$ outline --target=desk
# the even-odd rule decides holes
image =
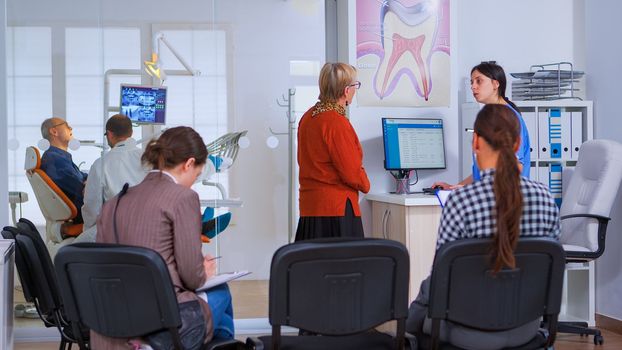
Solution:
[[[0,296],[2,299],[2,307],[0,310],[0,349],[13,349],[14,338],[13,337],[14,319],[13,315],[14,277],[14,241],[10,240],[0,239]]]
[[[430,274],[435,252],[438,228],[442,209],[436,196],[421,194],[402,195],[392,194],[369,194],[364,197],[372,203],[372,237],[379,238],[392,239],[403,243],[409,251],[410,259],[410,272],[409,301],[414,300],[418,293],[421,281]]]

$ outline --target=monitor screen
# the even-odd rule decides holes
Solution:
[[[390,118],[383,118],[382,122],[385,160],[385,169],[392,170],[435,169],[442,169],[446,168],[443,133],[443,123],[441,119]]]
[[[167,91],[165,87],[142,86],[136,85],[121,85],[121,90],[120,113],[129,117],[132,122],[140,124],[165,124],[166,100]]]

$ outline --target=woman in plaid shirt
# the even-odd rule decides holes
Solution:
[[[520,175],[519,164],[515,154],[520,144],[520,124],[510,108],[500,104],[485,105],[479,113],[475,122],[472,146],[475,159],[481,172],[481,181],[460,188],[451,193],[443,209],[437,242],[437,250],[445,243],[459,239],[476,238],[492,238],[491,250],[494,274],[504,268],[515,268],[514,248],[520,236],[540,236],[557,238],[560,232],[559,213],[551,194],[544,184],[532,181]],[[479,331],[453,324],[446,323],[441,326],[440,339],[462,348],[493,349],[523,345],[530,340],[537,332],[541,320],[537,319],[525,325],[508,331],[492,333]],[[411,333],[429,333],[431,323],[426,319],[429,295],[429,277],[422,282],[418,298],[411,304],[406,330]]]

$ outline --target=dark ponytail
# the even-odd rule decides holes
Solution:
[[[511,101],[506,96],[507,81],[505,73],[502,67],[494,61],[487,61],[479,64],[472,68],[471,73],[472,75],[474,71],[477,71],[489,78],[498,82],[499,83],[498,92],[498,96],[504,99],[506,103],[512,107],[515,111],[519,111],[518,107]]]
[[[201,137],[196,131],[189,127],[176,127],[167,130],[157,139],[151,140],[147,145],[141,159],[144,164],[152,166],[154,169],[161,170],[174,167],[186,161],[191,158],[195,158],[195,165],[200,165],[205,164],[208,154],[206,147]]]
[[[514,150],[514,146],[519,141],[520,125],[516,116],[507,106],[498,104],[490,104],[484,106],[478,115],[474,125],[474,132],[481,137],[495,150],[499,152],[495,174],[493,188],[495,196],[496,209],[496,234],[493,238],[493,245],[491,251],[493,262],[493,270],[495,274],[504,267],[515,268],[514,250],[518,241],[523,202],[522,193],[520,187],[520,172],[517,159]]]

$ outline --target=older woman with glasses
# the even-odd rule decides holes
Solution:
[[[361,83],[356,80],[356,69],[350,65],[342,63],[327,63],[321,70],[319,80],[320,93],[318,102],[304,114],[299,124],[298,134],[299,192],[300,215],[296,235],[296,241],[318,238],[333,237],[364,237],[358,198],[359,191],[367,193],[371,187],[362,162],[363,158],[362,148],[354,129],[346,115],[346,107],[350,104]]]

